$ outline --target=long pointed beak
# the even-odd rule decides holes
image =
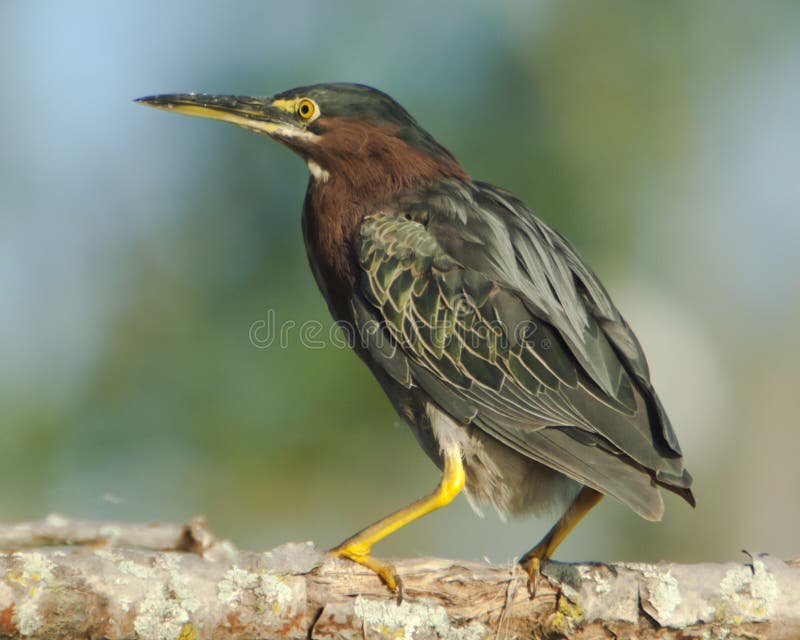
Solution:
[[[263,134],[291,137],[297,135],[299,129],[293,114],[286,109],[285,101],[275,101],[271,98],[264,98],[240,96],[199,94],[167,94],[143,97],[134,100],[139,103],[156,108],[194,116],[222,120]],[[282,108],[275,105],[280,104]]]

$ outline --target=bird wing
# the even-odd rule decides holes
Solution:
[[[420,388],[445,411],[463,423],[474,424],[508,446],[587,485],[617,497],[646,518],[659,519],[664,506],[654,483],[680,493],[691,502],[690,484],[672,428],[650,384],[646,361],[639,345],[602,286],[568,242],[532,214],[510,194],[481,183],[472,183],[444,182],[401,199],[397,206],[365,217],[355,244],[361,270],[351,303],[358,331],[373,361],[404,386]]]

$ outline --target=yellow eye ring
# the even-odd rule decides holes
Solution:
[[[317,106],[311,99],[303,98],[297,104],[296,111],[300,118],[307,121],[312,119],[317,113]]]

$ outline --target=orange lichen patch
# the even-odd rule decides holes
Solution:
[[[13,623],[14,606],[13,604],[0,611],[0,634],[5,635],[16,635],[18,631]]]
[[[303,629],[305,626],[305,612],[299,612],[280,628],[277,635],[279,637],[284,637],[289,636],[291,632],[296,632]]]
[[[232,634],[240,633],[246,629],[246,625],[242,622],[239,612],[233,612],[229,613],[225,616],[226,626],[225,632]]]

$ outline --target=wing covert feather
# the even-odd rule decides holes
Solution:
[[[650,384],[647,365],[638,343],[597,280],[566,241],[527,211],[510,194],[479,184],[471,191],[461,184],[458,190],[443,189],[409,198],[401,210],[376,213],[364,218],[355,245],[361,271],[352,303],[359,332],[369,324],[371,335],[363,341],[374,361],[405,387],[417,386],[457,421],[473,424],[523,454],[599,490],[614,495],[647,518],[659,518],[663,506],[653,481],[678,491],[686,491],[692,479],[683,468],[677,441]]]

